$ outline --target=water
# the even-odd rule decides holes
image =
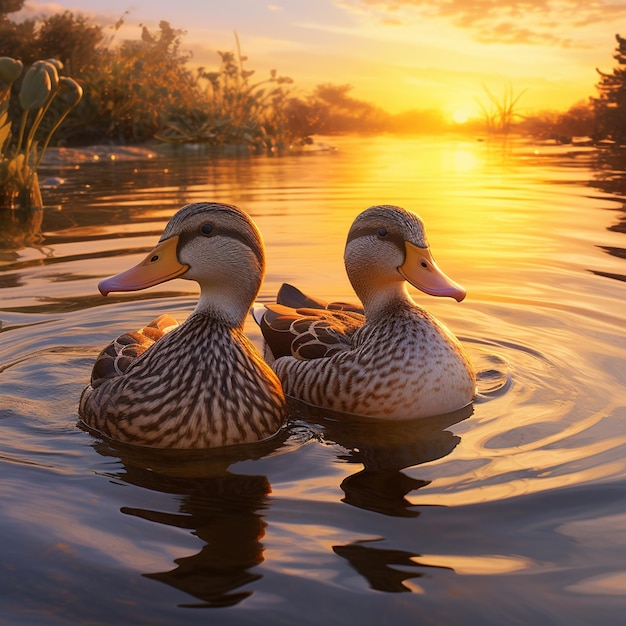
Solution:
[[[505,146],[451,138],[396,139],[333,139],[338,150],[274,158],[188,155],[150,158],[51,163],[41,175],[66,180],[42,190],[47,209],[19,223],[4,218],[0,258],[0,532],[0,623],[5,624],[471,624],[619,624],[626,606],[626,423],[624,304],[626,293],[626,175],[619,159],[584,148],[516,144]],[[284,280],[318,297],[336,300],[354,299],[341,262],[345,235],[354,216],[372,203],[395,203],[418,212],[425,220],[432,251],[443,270],[467,289],[469,297],[460,304],[415,293],[416,299],[446,323],[466,345],[479,371],[479,396],[470,410],[450,416],[375,427],[295,410],[285,431],[271,443],[193,454],[146,452],[101,441],[77,427],[77,403],[98,351],[117,333],[138,328],[164,310],[183,320],[194,306],[197,289],[181,279],[142,292],[102,298],[96,282],[137,262],[156,241],[169,217],[184,203],[206,199],[234,203],[251,213],[264,234],[269,265],[259,300],[270,301]],[[247,332],[260,346],[260,335],[251,320]]]

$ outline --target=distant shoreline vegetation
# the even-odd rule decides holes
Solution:
[[[483,115],[460,123],[448,119],[438,110],[415,110],[394,114],[351,96],[352,85],[320,84],[306,96],[295,96],[294,80],[273,70],[265,77],[258,77],[242,53],[236,34],[234,51],[218,52],[217,67],[190,69],[191,54],[180,49],[184,31],[173,28],[163,20],[155,33],[142,26],[138,39],[118,42],[114,39],[124,20],[120,19],[108,35],[104,28],[68,11],[40,19],[15,22],[8,17],[22,8],[25,0],[0,0],[0,56],[21,60],[25,68],[40,60],[58,59],[66,76],[71,76],[83,90],[82,100],[70,111],[50,141],[50,145],[74,147],[98,144],[133,145],[154,141],[173,143],[201,143],[210,146],[239,146],[253,152],[277,153],[311,141],[313,135],[395,133],[402,134],[456,132],[497,134],[520,133],[567,143],[574,137],[587,136],[593,141],[607,139],[626,143],[626,88],[623,69],[618,68],[611,74],[600,73],[599,96],[576,104],[565,112],[547,111],[524,116],[519,105],[524,92],[508,87],[501,97],[484,87],[486,97],[479,102]],[[626,64],[626,43],[618,36],[618,64]],[[9,121],[17,115],[19,108],[12,100],[8,109]],[[21,84],[13,85],[15,101]]]

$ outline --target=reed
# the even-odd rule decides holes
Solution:
[[[491,134],[497,134],[504,135],[508,134],[511,130],[516,118],[521,117],[516,109],[519,101],[526,90],[524,89],[516,95],[512,85],[508,84],[504,89],[502,96],[499,99],[484,83],[482,86],[488,99],[476,99],[481,110],[482,116],[486,131]]]

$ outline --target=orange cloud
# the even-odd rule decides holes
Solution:
[[[610,27],[616,20],[626,16],[626,4],[612,0],[511,0],[502,2],[498,0],[451,0],[444,2],[434,2],[430,0],[342,0],[338,3],[347,9],[375,11],[380,14],[380,19],[384,20],[409,21],[419,18],[439,18],[448,20],[455,26],[469,30],[474,38],[483,43],[530,44],[570,47],[585,46],[572,35],[572,30],[583,29],[594,24],[605,23]]]

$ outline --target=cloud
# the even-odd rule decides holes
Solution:
[[[579,46],[575,31],[600,23],[606,23],[608,27],[614,25],[616,20],[626,18],[626,3],[620,0],[389,0],[337,0],[340,7],[361,13],[373,14],[383,24],[407,24],[419,19],[443,19],[451,22],[454,26],[468,30],[473,38],[483,43],[536,44],[569,47]]]

